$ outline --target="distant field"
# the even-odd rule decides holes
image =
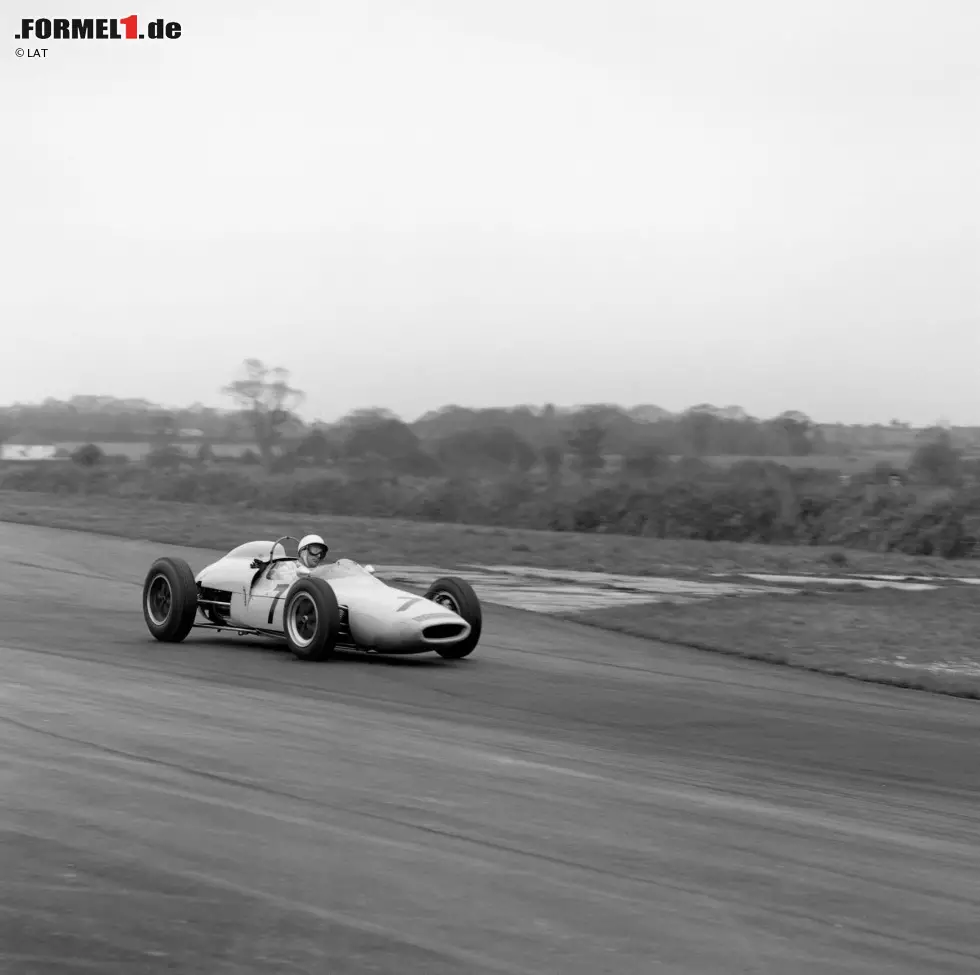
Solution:
[[[716,466],[728,468],[740,462],[751,461],[775,463],[786,467],[802,469],[837,470],[846,474],[856,474],[871,471],[877,464],[888,464],[897,469],[906,469],[914,451],[908,449],[894,449],[896,450],[865,451],[849,457],[818,454],[806,456],[766,456],[751,457],[732,455],[705,456],[704,461]]]
[[[125,456],[132,461],[138,461],[144,458],[154,449],[154,445],[148,442],[118,442],[92,441],[78,441],[74,442],[58,442],[53,445],[70,453],[76,449],[89,443],[95,443],[107,456]],[[244,443],[213,443],[211,447],[216,456],[239,457],[249,450],[257,452],[256,445]],[[177,442],[172,445],[191,455],[196,455],[201,442]]]
[[[907,467],[913,451],[899,448],[876,450],[865,449],[855,452],[853,456],[841,456],[817,454],[804,457],[794,456],[754,456],[724,455],[708,456],[703,458],[707,463],[726,468],[743,461],[769,462],[793,468],[810,468],[824,470],[838,470],[844,473],[853,474],[869,471],[880,463],[887,463],[899,469]],[[108,455],[124,456],[133,461],[143,460],[155,446],[149,442],[110,442],[89,441],[58,442],[52,445],[70,454],[75,449],[88,443],[93,442]],[[229,443],[219,442],[211,445],[214,454],[219,457],[239,457],[249,450],[258,453],[256,445],[245,443]],[[196,455],[200,442],[175,442],[174,446],[192,456]],[[610,455],[607,459],[607,469],[612,472],[621,467],[622,457]]]

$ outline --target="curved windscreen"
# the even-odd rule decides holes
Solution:
[[[342,578],[354,576],[365,576],[369,578],[374,578],[365,568],[355,561],[348,559],[340,559],[335,562],[326,564],[316,568],[313,574],[319,577],[327,579],[336,578]]]

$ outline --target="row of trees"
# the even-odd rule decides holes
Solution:
[[[708,457],[714,455],[805,458],[825,447],[815,424],[801,412],[788,411],[775,418],[761,421],[745,416],[729,416],[704,404],[676,417],[640,421],[614,405],[587,406],[563,415],[552,406],[536,412],[527,406],[508,410],[475,410],[449,406],[408,425],[387,409],[356,410],[334,425],[319,425],[297,440],[285,441],[282,432],[292,415],[287,404],[303,397],[281,376],[269,381],[258,363],[251,362],[249,376],[226,388],[246,408],[265,464],[271,471],[291,469],[298,464],[326,467],[344,467],[377,477],[474,477],[500,480],[544,470],[550,485],[558,484],[567,470],[589,481],[608,473],[619,478],[651,480],[669,472],[672,457]],[[909,469],[914,478],[931,485],[956,485],[973,470],[946,430],[935,428],[921,432]]]
[[[303,391],[293,386],[288,372],[249,358],[241,375],[221,389],[236,407],[225,412],[196,405],[183,410],[165,410],[145,401],[82,396],[65,403],[48,400],[39,405],[0,409],[0,440],[13,436],[35,442],[80,441],[149,441],[158,446],[195,437],[206,442],[253,443],[263,462],[270,470],[284,453],[297,453],[325,464],[344,456],[377,457],[412,471],[426,469],[427,457],[443,462],[468,451],[473,463],[520,468],[532,464],[531,455],[551,470],[559,466],[558,454],[570,455],[584,473],[601,471],[610,456],[628,455],[634,465],[655,470],[664,455],[804,456],[846,451],[838,442],[840,431],[814,423],[807,415],[791,410],[771,419],[755,419],[736,407],[720,409],[704,403],[676,415],[652,406],[629,409],[603,403],[565,411],[552,405],[479,410],[447,405],[410,423],[383,409],[355,411],[334,424],[303,422],[296,412],[304,400]],[[875,433],[879,444],[912,445],[916,433],[896,421]]]
[[[354,411],[332,427],[318,424],[322,452],[327,453],[342,440],[349,451],[353,440],[355,452],[422,465],[423,444],[436,444],[435,456],[443,461],[467,453],[473,465],[484,458],[493,465],[531,468],[536,453],[550,458],[553,467],[556,450],[571,449],[585,474],[601,470],[605,454],[642,453],[708,455],[804,456],[826,448],[816,423],[798,411],[788,411],[770,420],[756,420],[734,407],[723,411],[704,403],[676,416],[651,407],[630,411],[615,405],[598,404],[563,413],[554,406],[479,410],[451,406],[429,413],[410,425],[384,409]],[[303,392],[289,385],[285,370],[271,370],[258,360],[246,360],[246,375],[225,387],[224,392],[233,397],[247,416],[265,462],[270,464],[287,425],[296,420],[295,410],[304,398]]]
[[[321,430],[310,433],[291,450],[273,458],[268,472],[272,475],[292,473],[299,468],[320,468],[349,479],[365,478],[397,482],[401,479],[467,479],[503,483],[521,483],[553,490],[568,482],[567,473],[586,483],[645,483],[681,479],[731,483],[757,482],[769,486],[776,470],[787,476],[790,470],[774,461],[742,460],[727,468],[714,466],[694,457],[673,458],[655,445],[626,453],[614,469],[598,469],[604,462],[592,437],[583,444],[577,435],[571,439],[568,452],[553,444],[538,453],[508,428],[495,428],[470,434],[448,434],[426,449],[405,425],[391,420],[351,427],[344,436],[331,440]],[[920,444],[903,470],[884,462],[845,483],[893,485],[954,488],[980,482],[980,459],[968,459],[951,443],[948,433],[939,430],[936,439]],[[251,450],[242,456],[218,458],[207,443],[190,453],[173,445],[158,446],[143,461],[148,469],[172,471],[204,464],[262,464],[262,458]],[[69,457],[79,467],[92,469],[120,459],[92,443],[78,447]],[[842,483],[838,472],[823,468],[799,468],[797,473],[810,482],[824,487]]]

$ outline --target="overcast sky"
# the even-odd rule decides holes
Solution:
[[[181,21],[179,41],[14,41],[22,16],[126,16],[105,3],[8,1],[2,14],[10,48],[0,59],[6,206],[0,226],[3,274],[0,403],[95,393],[230,406],[218,393],[248,355],[288,369],[308,397],[303,414],[330,420],[357,406],[384,405],[409,418],[443,404],[646,402],[678,409],[697,403],[737,404],[762,417],[795,407],[820,420],[980,423],[980,7],[978,0],[492,0],[367,0],[363,2],[168,0],[133,5],[140,17]],[[47,48],[47,58],[15,58],[16,45]]]

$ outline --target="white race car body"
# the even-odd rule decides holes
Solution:
[[[343,559],[308,570],[295,558],[288,557],[280,542],[255,541],[240,545],[196,574],[199,608],[208,622],[196,626],[283,637],[285,624],[283,616],[287,597],[294,584],[302,578],[320,578],[329,584],[339,602],[341,618],[338,646],[390,654],[412,654],[447,649],[467,639],[472,625],[448,606],[390,586],[375,576],[372,571],[351,560]],[[252,566],[255,559],[265,562],[259,569]]]

